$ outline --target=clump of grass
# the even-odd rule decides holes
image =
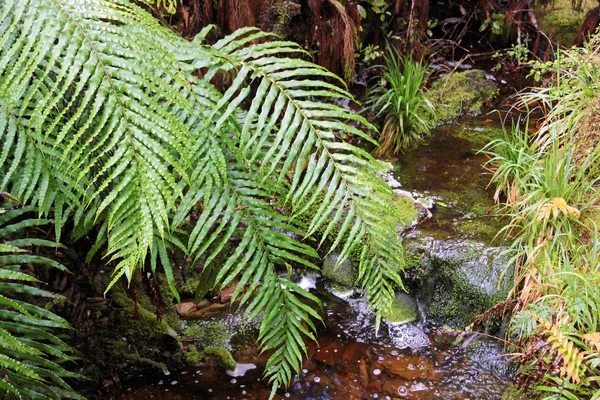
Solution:
[[[412,147],[422,142],[424,137],[430,134],[431,123],[433,119],[434,107],[427,97],[424,88],[429,72],[429,66],[422,61],[415,61],[407,56],[399,56],[395,50],[391,49],[384,57],[385,65],[381,66],[383,72],[380,81],[367,92],[366,99],[367,109],[378,119],[383,119],[383,126],[379,139],[379,154],[394,155],[404,149]]]
[[[513,294],[516,300],[510,331],[516,346],[515,354],[521,362],[521,382],[530,383],[548,399],[600,399],[600,237],[595,219],[600,213],[597,204],[599,179],[596,173],[600,153],[598,144],[581,160],[575,139],[581,123],[581,110],[592,101],[598,102],[598,78],[592,77],[596,67],[589,64],[594,61],[582,50],[572,50],[563,55],[567,64],[555,63],[552,72],[553,80],[548,81],[545,88],[527,93],[521,100],[527,105],[542,104],[546,112],[541,128],[534,136],[528,136],[528,125],[516,123],[503,139],[496,140],[485,150],[491,157],[486,166],[493,174],[491,182],[497,187],[496,198],[510,217],[510,222],[503,230],[512,240],[511,251],[517,264]]]

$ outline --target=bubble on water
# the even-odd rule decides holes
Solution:
[[[397,392],[400,396],[404,396],[408,395],[408,390],[407,388],[403,386],[399,386],[397,390]]]
[[[320,382],[321,378],[320,380],[320,377],[314,377],[314,382],[318,382],[316,383]]]
[[[307,374],[308,372],[308,370],[306,369],[302,369],[302,373]]]
[[[290,396],[290,393],[286,393],[283,395],[287,398],[291,397]]]
[[[184,375],[188,373],[187,371],[183,371],[182,370],[181,375]]]
[[[230,383],[231,382],[233,384],[237,383],[237,380],[235,379],[231,379]]]
[[[208,391],[210,393],[212,393],[213,389],[212,391],[212,388],[208,388],[207,392]]]
[[[378,359],[379,361],[383,361],[384,359],[384,357],[383,356],[379,356]]]
[[[198,370],[194,373],[199,374],[201,374],[201,372],[202,371]]]
[[[378,394],[374,394],[373,397],[374,398],[378,398]]]
[[[334,349],[334,352],[337,353],[339,351],[336,349]]]
[[[396,356],[400,353],[396,350],[392,350],[391,353],[392,356]]]
[[[163,381],[161,379],[158,383],[159,385],[163,385]]]
[[[242,392],[243,395],[246,395],[247,392],[244,390]]]
[[[175,380],[171,382],[171,385],[176,385],[178,382]]]
[[[197,384],[198,382],[198,380],[193,381]]]
[[[374,369],[373,372],[373,374],[377,376],[381,374],[381,370],[379,369]]]
[[[170,374],[170,372],[169,371],[165,369],[163,372],[165,376],[169,376]]]

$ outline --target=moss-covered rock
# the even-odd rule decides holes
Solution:
[[[189,326],[182,332],[185,336],[194,338],[197,345],[201,348],[205,348],[213,346],[224,347],[228,347],[232,335],[229,329],[222,322],[214,320],[215,321],[201,321],[191,322]]]
[[[454,120],[463,114],[479,114],[484,104],[492,100],[498,95],[499,91],[494,81],[487,79],[485,71],[474,69],[461,72],[455,72],[434,82],[428,93],[429,98],[435,106],[435,123],[442,123],[449,122]]]
[[[358,275],[358,270],[357,266],[353,264],[351,260],[347,259],[338,264],[339,254],[337,253],[332,253],[324,259],[322,267],[322,275],[333,283],[339,285],[343,288],[350,288],[355,285]]]
[[[594,7],[595,2],[581,2],[582,7],[579,11],[573,7],[574,3],[570,0],[555,0],[549,3],[541,2],[537,3],[536,9],[537,19],[542,30],[547,33],[552,31],[552,40],[557,43],[563,46],[570,46],[577,34],[587,12]]]
[[[382,312],[382,316],[388,321],[401,323],[417,321],[418,317],[418,312],[416,300],[405,293],[397,293],[389,310]]]
[[[400,197],[396,196],[390,200],[388,209],[385,218],[386,222],[392,225],[400,235],[408,226],[418,222],[419,212],[413,198],[411,197]]]
[[[504,248],[490,247],[478,242],[459,240],[437,240],[430,238],[423,238],[406,243],[409,251],[422,253],[424,270],[419,278],[423,283],[429,296],[428,307],[428,317],[439,319],[453,327],[463,327],[469,325],[475,317],[499,302],[505,299],[512,287],[514,268],[509,262],[510,257],[503,252]]]
[[[228,370],[235,370],[236,366],[236,361],[228,350],[223,347],[213,346],[205,348],[202,353],[204,357],[210,356],[215,357],[224,368]]]
[[[461,125],[460,129],[456,129],[455,136],[468,141],[480,147],[482,147],[493,140],[501,138],[504,136],[504,131],[501,127],[476,125],[471,123],[466,123]]]
[[[526,392],[525,389],[519,389],[511,385],[505,391],[502,396],[502,400],[540,400],[543,396],[538,395],[530,392]]]

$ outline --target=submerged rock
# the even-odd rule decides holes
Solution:
[[[468,360],[480,369],[507,380],[516,372],[514,367],[508,363],[508,359],[504,354],[504,346],[499,340],[495,340],[488,337],[477,337],[469,343],[466,352]]]
[[[423,330],[411,323],[397,323],[387,322],[390,339],[394,346],[401,349],[406,348],[416,349],[430,344],[430,340]]]

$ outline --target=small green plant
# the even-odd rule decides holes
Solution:
[[[379,153],[393,155],[404,149],[414,146],[423,141],[423,137],[430,134],[431,122],[434,111],[434,107],[427,97],[424,91],[424,86],[427,80],[429,68],[423,61],[414,61],[407,56],[401,57],[394,50],[390,50],[388,55],[384,56],[385,65],[381,67],[383,71],[380,82],[368,91],[366,97],[366,102],[368,109],[376,118],[383,119],[383,126],[379,140]]]

